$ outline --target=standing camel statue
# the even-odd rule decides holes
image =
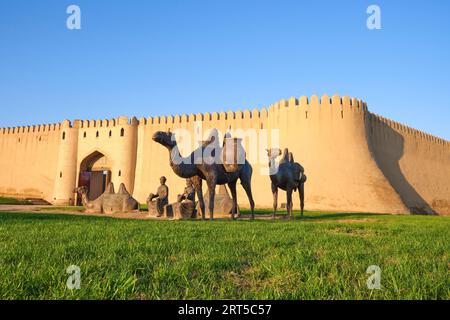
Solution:
[[[303,218],[304,206],[304,184],[306,181],[306,177],[304,174],[304,168],[299,164],[295,162],[292,153],[289,153],[287,147],[284,151],[282,158],[278,164],[276,162],[276,158],[282,154],[280,149],[276,148],[271,149],[267,149],[267,155],[268,153],[271,185],[273,196],[273,218],[275,218],[277,209],[278,195],[278,188],[279,188],[287,192],[287,211],[291,220],[293,217],[293,210],[292,193],[298,189],[300,198],[301,216]]]
[[[254,219],[254,203],[251,188],[252,167],[245,158],[245,163],[238,166],[236,171],[232,172],[228,172],[222,163],[214,162],[214,150],[221,152],[222,148],[213,148],[212,144],[215,143],[217,147],[218,142],[217,135],[217,130],[215,130],[216,135],[210,134],[211,139],[205,142],[196,150],[186,157],[181,156],[174,134],[170,132],[157,131],[153,136],[153,140],[167,148],[170,155],[170,165],[175,174],[182,178],[191,178],[200,204],[200,208],[202,212],[202,219],[205,220],[205,205],[202,190],[202,180],[206,180],[208,188],[209,200],[209,211],[210,219],[213,220],[215,189],[216,185],[222,185],[227,184],[230,190],[233,201],[232,218],[234,219],[237,212],[237,199],[236,188],[237,180],[239,179],[249,199],[251,210],[251,218]],[[211,155],[207,155],[208,151],[206,148],[212,149]]]

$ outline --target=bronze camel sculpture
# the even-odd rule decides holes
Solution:
[[[303,218],[304,206],[304,184],[306,181],[306,177],[304,174],[304,168],[299,164],[294,161],[292,153],[290,153],[286,147],[283,156],[278,165],[276,162],[276,158],[281,155],[281,150],[277,148],[267,149],[267,153],[269,158],[269,165],[271,185],[273,196],[273,216],[274,218],[277,210],[278,194],[278,188],[286,191],[287,195],[287,211],[291,220],[293,217],[293,210],[292,193],[298,189],[300,198],[301,216]]]
[[[214,205],[215,189],[216,185],[228,184],[233,201],[232,219],[234,219],[237,212],[237,199],[236,188],[237,180],[239,179],[249,199],[252,219],[254,219],[254,202],[251,187],[252,168],[249,162],[245,158],[245,163],[241,164],[235,172],[227,172],[223,164],[216,161],[211,161],[211,157],[215,156],[212,144],[218,142],[217,136],[211,135],[211,139],[203,143],[203,145],[186,157],[182,157],[179,151],[174,133],[159,131],[153,135],[153,140],[167,148],[170,155],[170,165],[175,174],[182,178],[191,178],[199,201],[203,221],[205,218],[205,205],[202,190],[202,180],[206,180],[208,188],[209,200],[209,211],[210,219],[213,220],[214,214]],[[212,152],[208,159],[205,150],[207,148],[211,148]],[[220,148],[215,150],[220,152]]]
[[[108,214],[117,213],[121,213],[138,212],[140,208],[139,204],[130,194],[125,187],[124,183],[120,184],[118,193],[115,193],[113,183],[109,183],[105,191],[101,196],[96,199],[92,201],[88,199],[88,190],[86,186],[79,187],[74,190],[76,193],[80,194],[82,199],[82,203],[85,208],[85,213],[104,213]]]

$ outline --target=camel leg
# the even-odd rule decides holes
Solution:
[[[200,206],[202,216],[202,220],[206,220],[205,211],[205,206],[202,189],[202,179],[198,177],[194,177],[190,180],[192,180],[194,188],[196,192]]]
[[[301,183],[299,187],[300,206],[301,210],[301,216],[303,219],[304,209],[304,183]]]
[[[246,193],[249,200],[251,212],[251,219],[254,219],[254,209],[255,205],[254,200],[252,194],[251,185],[249,181],[244,182],[246,183],[242,183],[242,185]]]
[[[214,179],[208,179],[207,181],[209,196],[209,213],[211,222],[213,219],[214,221],[213,211],[214,213],[214,204],[215,194],[216,180]]]
[[[239,177],[241,184],[245,191],[249,200],[251,212],[251,219],[254,219],[254,209],[255,205],[254,200],[252,195],[251,184],[252,172],[253,172],[251,167],[247,162],[246,165],[247,165],[249,170],[244,170],[241,172]]]
[[[286,194],[287,192],[287,210],[289,217],[289,219],[291,219],[293,218],[292,207],[292,194],[293,190],[292,188],[288,188]]]
[[[278,193],[278,187],[274,184],[272,182],[271,188],[272,186],[273,200],[273,219],[275,219],[277,209]]]
[[[236,181],[228,183],[228,187],[229,187],[233,202],[232,215],[232,219],[235,220],[237,212],[237,200],[236,185]]]

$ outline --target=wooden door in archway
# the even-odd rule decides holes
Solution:
[[[80,171],[78,183],[78,187],[85,186],[88,191],[88,196],[89,200],[94,200],[104,193],[108,184],[111,182],[111,173],[109,159],[104,155],[97,151],[88,156],[81,162],[80,167]],[[79,196],[76,203],[81,206],[81,200]]]

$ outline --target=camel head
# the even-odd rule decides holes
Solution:
[[[153,140],[154,141],[168,148],[172,148],[176,146],[176,143],[175,134],[168,132],[159,131],[155,133],[152,138]]]
[[[266,149],[268,157],[270,158],[268,159],[275,159],[282,154],[281,149],[277,148],[272,148],[270,149]]]

